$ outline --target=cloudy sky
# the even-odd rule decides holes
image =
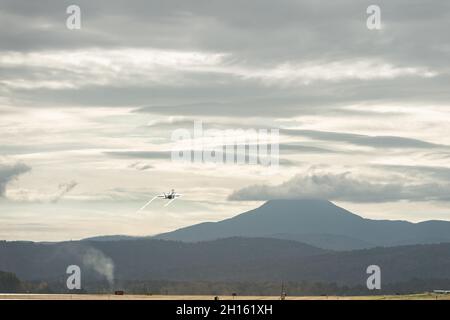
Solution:
[[[183,0],[118,1],[0,0],[0,239],[64,240],[104,234],[150,235],[203,221],[216,221],[258,206],[267,199],[313,197],[326,198],[364,217],[418,221],[432,219],[450,219],[450,2],[446,0],[421,1],[415,0],[378,1],[258,0],[243,1]],[[172,162],[170,156],[173,145],[171,134],[178,129],[193,130],[194,121],[202,121],[204,129],[280,129],[280,166]],[[135,211],[156,194],[173,188],[185,195],[167,208],[157,199],[142,213]],[[73,3],[81,7],[81,30],[68,30],[66,8]],[[381,8],[381,30],[368,30],[366,8],[375,3]]]

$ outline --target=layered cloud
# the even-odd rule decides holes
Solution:
[[[363,177],[355,175],[350,172],[338,173],[320,173],[311,172],[304,174],[299,174],[287,181],[279,185],[255,185],[243,188],[232,193],[229,197],[230,200],[247,201],[261,201],[275,199],[284,199],[317,198],[329,200],[337,200],[350,202],[363,203],[389,202],[402,200],[417,201],[450,201],[450,197],[448,191],[450,187],[450,183],[446,182],[441,183],[437,182],[416,182],[408,180],[400,181],[374,181],[373,177],[367,176]]]
[[[267,117],[272,117],[275,108],[283,116],[308,112],[325,112],[334,107],[359,102],[399,101],[425,105],[429,103],[447,104],[450,99],[448,91],[449,79],[447,34],[449,5],[446,1],[436,0],[429,4],[413,4],[405,0],[393,2],[384,0],[377,3],[383,10],[383,30],[373,32],[366,28],[366,9],[369,4],[354,0],[347,0],[341,3],[319,3],[308,0],[299,1],[285,0],[275,3],[268,1],[250,1],[245,6],[236,1],[211,1],[207,4],[196,1],[169,1],[163,5],[154,1],[101,1],[95,4],[85,0],[79,1],[83,21],[81,30],[72,31],[65,28],[66,2],[52,1],[30,5],[27,1],[4,0],[2,4],[0,42],[0,63],[2,90],[7,90],[19,104],[32,102],[60,107],[77,105],[130,106],[176,106],[146,109],[153,113],[172,115],[225,115],[230,117],[254,114],[255,110]]]
[[[31,170],[32,168],[23,163],[17,162],[19,163],[14,163],[0,162],[0,197],[4,197],[6,192],[6,188],[8,184],[16,179],[21,175]]]
[[[312,130],[293,130],[287,129],[282,131],[282,133],[292,136],[309,138],[311,139],[327,141],[342,142],[355,145],[377,148],[416,148],[420,149],[437,148],[442,148],[449,149],[449,146],[432,143],[416,139],[404,137],[388,136],[371,136],[359,134],[336,132],[328,132]]]
[[[1,82],[6,88],[21,89],[77,89],[90,86],[118,86],[122,85],[133,86],[170,84],[175,86],[179,82],[183,83],[183,73],[214,71],[214,67],[222,60],[221,55],[198,52],[184,52],[150,49],[118,49],[110,50],[92,49],[86,50],[23,53],[19,52],[4,52],[0,58],[0,68],[8,70]],[[33,69],[33,73],[28,72]]]
[[[8,190],[6,195],[9,200],[19,203],[50,203],[55,204],[57,203],[70,192],[79,184],[75,181],[71,181],[71,182],[59,184],[56,190],[51,192],[46,192],[41,189],[31,189],[21,188]]]
[[[208,77],[212,80],[225,79],[231,81],[235,78],[243,80],[256,80],[267,86],[296,86],[307,85],[316,81],[337,82],[342,81],[391,79],[410,76],[429,78],[437,76],[437,72],[423,67],[407,66],[396,66],[387,62],[368,59],[343,61],[313,61],[293,63],[289,62],[278,64],[249,65],[227,53],[202,52],[198,51],[177,51],[150,49],[86,49],[67,51],[44,51],[24,53],[20,52],[3,52],[0,58],[0,68],[4,70],[3,78],[0,83],[8,89],[76,89],[92,86],[125,86],[148,87],[166,85],[177,87],[202,84],[203,77]]]
[[[78,184],[76,181],[72,181],[67,183],[62,183],[58,186],[58,190],[51,200],[53,203],[57,202],[62,198],[68,193],[75,188]]]

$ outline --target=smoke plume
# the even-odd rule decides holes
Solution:
[[[84,254],[82,260],[83,258],[83,264],[87,267],[91,268],[98,273],[106,278],[110,285],[112,286],[114,282],[114,264],[111,258],[108,257],[100,251],[94,248],[88,248]]]

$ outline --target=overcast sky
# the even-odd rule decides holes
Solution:
[[[266,0],[236,1],[196,0],[120,1],[0,0],[0,239],[63,240],[106,234],[149,235],[204,221],[216,221],[258,206],[267,199],[313,197],[326,198],[362,216],[379,219],[398,219],[414,221],[450,218],[450,4],[448,0],[344,1]],[[191,164],[170,161],[171,134],[177,129],[193,130],[194,121],[202,121],[205,129],[280,129],[280,167],[274,169],[259,165]],[[168,207],[156,199],[143,213],[135,211],[156,194],[173,188],[185,196]],[[81,7],[81,30],[68,30],[66,9],[71,3]],[[366,7],[376,3],[381,9],[381,30],[368,30]]]

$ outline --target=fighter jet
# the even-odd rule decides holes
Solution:
[[[136,212],[138,213],[142,211],[154,200],[158,198],[163,198],[161,199],[170,200],[163,206],[165,207],[169,205],[171,203],[178,198],[182,196],[182,194],[176,193],[174,189],[172,189],[169,193],[165,193],[158,195],[155,196]]]

